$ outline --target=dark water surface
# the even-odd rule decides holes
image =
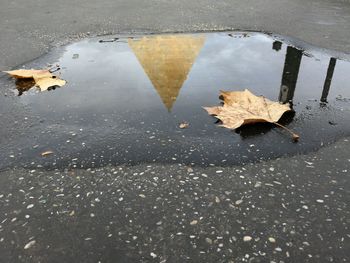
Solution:
[[[306,51],[291,40],[284,42],[279,38],[259,33],[237,33],[215,33],[184,35],[168,35],[137,37],[122,37],[112,42],[102,42],[97,39],[85,40],[58,49],[24,67],[44,67],[48,62],[61,65],[61,77],[69,82],[65,86],[45,93],[31,89],[18,96],[1,97],[3,106],[10,103],[18,103],[27,109],[26,117],[16,122],[33,122],[26,136],[18,136],[2,142],[3,149],[0,154],[0,168],[19,162],[24,166],[67,167],[90,167],[108,164],[133,164],[143,162],[185,163],[199,165],[230,165],[313,151],[341,137],[350,135],[350,62],[333,56],[319,49],[308,46]],[[282,130],[270,125],[250,126],[235,132],[217,126],[216,119],[208,115],[201,107],[220,105],[219,90],[243,90],[247,88],[256,94],[281,102],[292,102],[296,115],[287,121],[288,127],[300,135],[300,141],[294,144],[289,135]],[[15,82],[4,76],[0,81],[0,85],[16,93]],[[49,150],[55,153],[43,159],[40,153]],[[179,129],[179,123],[185,121],[189,123],[188,129]],[[4,113],[0,119],[4,123]],[[14,122],[7,125],[18,125]]]

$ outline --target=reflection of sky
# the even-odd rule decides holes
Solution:
[[[74,114],[91,112],[102,113],[126,111],[166,110],[156,91],[127,43],[98,43],[94,41],[83,41],[67,47],[65,52],[59,63],[63,68],[62,77],[68,81],[66,87],[50,92],[44,92],[37,95],[28,95],[21,98],[23,102],[32,104],[34,109],[38,111],[46,111],[48,107],[57,112],[68,112],[74,109]],[[272,49],[273,39],[265,35],[255,34],[247,38],[232,38],[223,33],[208,34],[205,42],[181,90],[174,107],[175,111],[185,108],[214,105],[218,103],[219,90],[241,90],[248,87],[253,93],[263,95],[274,100],[278,98],[285,57],[286,45],[278,52]],[[303,56],[301,63],[298,81],[295,93],[295,102],[304,101],[310,98],[320,99],[330,57],[321,57],[320,62],[313,58]],[[350,92],[346,85],[349,81],[350,64],[338,59],[330,92],[330,97],[334,97],[340,94],[349,97]],[[79,59],[73,59],[73,54],[79,54]]]
[[[69,82],[66,86],[53,92],[40,93],[40,96],[30,96],[30,102],[37,103],[34,108],[38,108],[41,101],[43,104],[43,109],[48,105],[56,105],[59,112],[73,108],[77,111],[93,110],[99,112],[110,111],[114,109],[131,106],[135,108],[152,107],[156,101],[159,105],[162,102],[158,102],[157,95],[150,82],[136,58],[131,52],[126,43],[120,43],[111,45],[85,41],[68,47],[66,52],[60,60],[59,63],[64,69],[61,76]],[[79,59],[72,59],[73,54],[79,54]],[[58,108],[59,104],[66,107]],[[42,101],[40,97],[46,97]]]
[[[240,90],[247,88],[259,94],[263,94],[271,98],[278,98],[279,89],[283,67],[283,62],[284,56],[283,51],[277,52],[272,49],[272,39],[262,35],[258,35],[248,38],[242,38],[236,39],[228,37],[224,34],[209,37],[196,62],[190,74],[191,77],[186,84],[190,86],[200,86],[201,94],[206,95],[203,91],[203,87],[210,87],[211,90]],[[187,93],[198,94],[198,90],[191,88]]]
[[[296,93],[296,97],[306,96],[307,98],[320,99],[322,92],[324,83],[327,73],[330,58],[327,57],[319,61],[304,56],[301,65],[300,72],[298,80],[299,85],[297,85]],[[338,60],[337,59],[331,85],[329,95],[329,99],[336,97],[341,94],[349,99],[350,96],[350,83],[349,85],[350,67],[349,62]]]
[[[349,62],[341,61],[342,60],[337,60],[333,77],[332,87],[330,90],[330,97],[335,97],[339,95],[346,96],[349,100],[350,98],[350,84],[349,80],[350,72]]]
[[[320,99],[321,97],[323,87],[325,79],[327,73],[327,69],[329,61],[329,58],[326,58],[320,61],[317,61],[313,58],[303,56],[301,63],[300,68],[297,85],[295,92],[295,97],[296,99],[300,98],[304,96],[310,99]],[[334,83],[332,83],[332,88],[334,88]]]

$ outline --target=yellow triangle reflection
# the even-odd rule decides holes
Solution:
[[[205,39],[204,35],[194,36],[186,35],[170,36],[144,37],[138,40],[133,39],[129,39],[128,43],[157,91],[167,109],[170,111],[189,72],[198,54],[204,43]]]

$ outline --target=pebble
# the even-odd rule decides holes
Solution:
[[[256,182],[254,187],[256,188],[261,187],[261,182]]]
[[[195,225],[199,222],[196,220],[194,220],[190,222],[190,225]]]
[[[248,242],[252,240],[252,237],[250,236],[244,236],[243,239],[244,242]]]
[[[276,242],[275,238],[271,237],[268,238],[269,242],[274,243]]]
[[[234,203],[237,205],[238,205],[242,204],[243,200],[239,199],[241,200],[238,200]]]
[[[213,243],[212,239],[211,239],[207,237],[206,239],[205,237],[205,240],[208,244],[212,244]]]
[[[27,249],[29,249],[35,245],[37,243],[35,242],[37,241],[33,240],[29,242],[24,246],[25,251]]]

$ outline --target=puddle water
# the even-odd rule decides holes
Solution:
[[[312,151],[343,136],[350,135],[350,62],[323,53],[317,48],[308,47],[307,53],[293,45],[293,40],[285,42],[265,34],[236,32],[183,35],[167,35],[124,38],[109,42],[92,39],[72,44],[30,63],[26,67],[44,67],[48,61],[58,63],[62,68],[60,77],[68,81],[64,87],[46,92],[38,92],[25,86],[14,100],[27,107],[40,121],[32,127],[40,132],[24,138],[18,138],[12,150],[10,145],[5,153],[1,153],[3,160],[15,162],[19,152],[22,164],[31,165],[41,164],[50,167],[64,167],[68,165],[87,167],[110,164],[149,162],[177,162],[199,165],[230,165]],[[217,126],[216,119],[208,115],[201,107],[220,105],[219,90],[243,90],[247,88],[256,94],[281,102],[292,101],[296,116],[288,120],[288,127],[300,135],[300,142],[294,144],[289,135],[280,129],[269,125],[250,126],[235,132]],[[14,90],[15,82],[6,77],[1,79],[1,83]],[[47,150],[55,151],[53,155],[43,158],[39,154]],[[189,123],[188,129],[179,129],[179,124],[184,121]],[[11,152],[16,158],[7,158]],[[49,60],[56,57],[56,61]]]

